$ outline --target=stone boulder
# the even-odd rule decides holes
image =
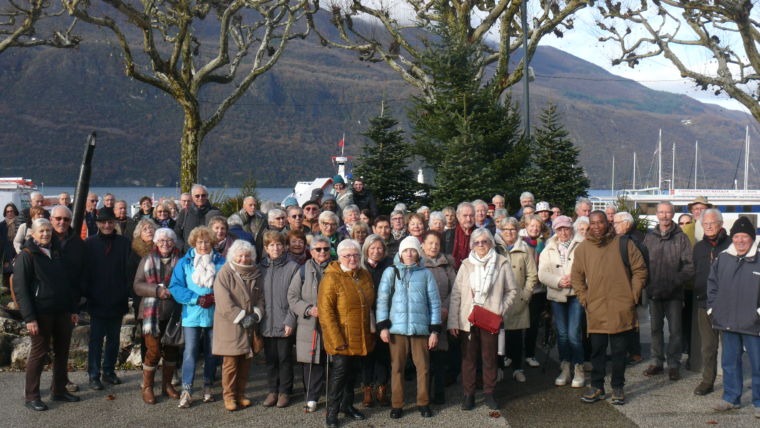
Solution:
[[[29,336],[26,336],[15,339],[12,344],[13,349],[11,356],[11,366],[18,369],[25,369],[26,365],[26,361],[28,357],[30,351],[31,345],[31,339]]]
[[[89,343],[90,333],[90,325],[78,325],[73,329],[72,334],[70,348],[71,352],[76,351],[87,352]]]
[[[4,317],[0,317],[0,334],[9,334],[17,336],[21,334],[21,332],[24,328],[21,321],[16,320],[11,318]]]

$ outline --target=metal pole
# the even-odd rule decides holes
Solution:
[[[523,79],[524,93],[523,98],[524,132],[524,136],[528,141],[530,138],[530,108],[529,85],[529,75],[528,34],[527,11],[527,0],[522,0],[521,13],[521,22],[523,34]]]

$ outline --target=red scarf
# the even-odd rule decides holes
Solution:
[[[458,270],[463,260],[469,256],[470,250],[469,245],[470,235],[474,229],[473,227],[466,231],[460,226],[455,227],[455,235],[452,256],[454,259],[454,269]]]

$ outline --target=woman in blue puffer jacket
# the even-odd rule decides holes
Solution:
[[[377,326],[380,331],[380,337],[383,342],[389,343],[391,359],[391,418],[401,418],[404,404],[403,374],[408,354],[411,352],[417,375],[417,404],[422,417],[431,417],[432,413],[429,407],[429,350],[436,347],[441,327],[440,297],[437,284],[432,273],[421,264],[423,254],[417,237],[410,236],[401,241],[394,265],[384,271],[377,295]]]

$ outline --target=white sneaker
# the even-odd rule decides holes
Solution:
[[[203,402],[206,403],[214,402],[215,401],[212,393],[212,387],[206,386],[205,388],[204,386],[203,397]]]
[[[309,414],[310,413],[316,412],[317,408],[317,402],[315,401],[308,401],[306,404],[306,410]]]
[[[585,386],[585,373],[582,364],[576,364],[574,368],[574,376],[571,385],[572,388],[581,388]]]
[[[192,402],[192,398],[189,392],[183,390],[181,394],[180,400],[178,406],[178,408],[188,408],[190,407]]]
[[[530,357],[525,359],[526,363],[531,367],[535,368],[540,367],[540,363],[534,357]]]
[[[560,365],[561,371],[560,375],[555,379],[555,386],[565,386],[570,380],[570,362],[566,361],[562,361]]]
[[[518,382],[522,383],[526,382],[526,377],[523,370],[519,369],[513,372],[513,379]]]

